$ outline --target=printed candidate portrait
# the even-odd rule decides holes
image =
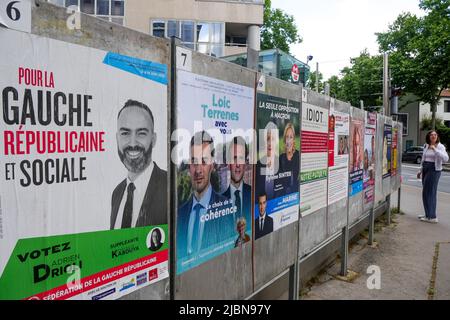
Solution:
[[[165,143],[158,143],[157,134],[154,129],[155,119],[149,106],[142,102],[129,99],[121,108],[117,116],[117,126],[116,137],[118,157],[127,171],[123,179],[115,188],[112,193],[111,202],[110,229],[120,229],[154,225],[167,224],[167,172],[161,169],[159,165],[153,160],[152,156],[156,150],[164,150]]]
[[[329,128],[328,128],[330,133],[333,132],[335,132],[335,124],[336,122],[335,117],[336,116],[332,115],[330,116],[329,117]]]
[[[242,223],[242,217],[246,221],[251,221],[251,203],[252,189],[251,185],[252,175],[252,170],[249,164],[249,145],[242,136],[234,136],[226,145],[225,152],[226,166],[222,166],[221,168],[229,172],[229,180],[226,174],[221,175],[221,181],[229,181],[222,195],[232,203],[232,205],[236,207],[236,212],[232,215],[236,225],[239,219]],[[251,225],[248,225],[246,232],[251,232]]]
[[[363,169],[364,151],[363,146],[364,148],[364,137],[362,131],[362,123],[352,122],[351,134],[350,139],[351,139],[350,148],[350,172]]]
[[[257,199],[258,211],[259,212],[258,216],[255,220],[255,240],[260,238],[272,232],[273,232],[273,219],[270,215],[270,212],[267,212],[267,194],[262,193],[257,195]]]
[[[150,251],[156,251],[160,249],[164,243],[165,241],[165,235],[164,230],[158,227],[151,229],[149,233],[148,234],[146,241],[147,247]]]
[[[235,233],[235,216],[237,209],[227,197],[220,193],[220,179],[217,173],[215,156],[216,148],[213,138],[207,131],[199,131],[194,134],[190,140],[189,153],[190,158],[183,162],[178,171],[178,195],[179,201],[177,213],[177,258],[181,259],[188,256],[196,256],[202,251],[220,244],[228,239],[234,243]]]
[[[384,128],[383,147],[382,153],[383,159],[383,170],[382,168],[383,177],[388,177],[391,173],[391,159],[392,137],[392,127],[389,125],[385,124]]]
[[[374,179],[375,161],[375,136],[372,134],[365,134],[364,147],[365,147],[364,156],[364,179],[365,183],[368,180]]]
[[[365,182],[368,178],[369,180],[369,172],[370,168],[369,163],[369,153],[367,149],[365,149],[364,154],[363,171],[363,178]]]
[[[289,194],[293,193],[298,192],[299,188],[300,163],[299,140],[299,130],[295,128],[294,124],[291,122],[287,122],[284,127],[283,134],[280,146],[281,151],[279,159],[279,172],[287,176],[279,179],[283,186],[282,192],[285,194]]]
[[[235,243],[235,247],[240,247],[251,239],[249,234],[246,233],[247,228],[246,224],[247,225],[246,219],[243,217],[242,217],[238,219],[236,226],[236,230],[238,235],[236,240]]]
[[[348,153],[348,148],[347,144],[348,140],[348,136],[346,135],[338,135],[338,155],[347,155]]]
[[[257,137],[257,160],[255,168],[255,178],[253,208],[253,218],[254,239],[256,240],[277,230],[297,219],[298,213],[298,203],[295,203],[298,198],[300,183],[300,104],[295,101],[275,96],[271,96],[258,93],[257,98],[257,115],[256,119]]]
[[[256,185],[255,185],[257,194],[265,193],[270,200],[277,196],[277,178],[276,178],[280,168],[279,163],[279,130],[275,122],[269,121],[259,133],[258,146],[258,152],[259,154],[256,166]]]

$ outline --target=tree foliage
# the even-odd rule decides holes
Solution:
[[[279,9],[271,9],[271,0],[265,0],[264,11],[264,23],[261,29],[261,50],[277,48],[285,52],[289,53],[289,44],[301,43],[302,40],[300,36],[293,16],[285,13]]]
[[[428,131],[432,130],[432,119],[430,116],[424,115],[421,120],[420,123],[420,129],[423,131]],[[443,122],[443,119],[437,117],[435,120],[436,126],[439,127],[445,126]]]
[[[405,13],[398,16],[394,23],[390,25],[387,32],[377,34],[377,39],[380,47],[380,51],[389,53],[390,59],[391,68],[394,85],[403,87],[404,91],[414,93],[421,101],[431,104],[433,112],[433,119],[435,119],[436,106],[439,100],[442,90],[450,87],[450,0],[421,0],[419,5],[427,14],[422,18],[409,13]]]
[[[376,33],[381,53],[389,52],[389,64],[392,80],[391,87],[401,87],[403,92],[414,94],[418,100],[430,104],[435,111],[442,90],[450,87],[450,0],[420,0],[420,7],[426,14],[422,18],[409,13],[402,14],[388,27],[388,31],[383,33]],[[334,75],[329,80],[331,95],[341,100],[348,101],[354,106],[359,107],[359,101],[363,99],[365,106],[382,105],[383,78],[382,74],[383,60],[382,55],[370,56],[365,49],[357,58],[351,58],[351,66],[343,69],[339,77]],[[433,112],[433,119],[435,119],[435,112]]]
[[[450,128],[449,128],[444,125],[436,125],[436,130],[439,135],[440,139],[440,142],[444,144],[445,145],[447,150],[449,150],[450,146]]]
[[[309,74],[309,76],[307,82],[307,87],[311,89],[311,90],[315,90],[316,88],[316,73],[315,71],[311,71]],[[319,92],[322,93],[324,89],[323,75],[320,71],[319,73]]]
[[[444,144],[445,145],[447,150],[449,149],[450,145],[450,128],[447,127],[444,123],[443,119],[442,119],[438,117],[435,120],[435,129],[437,132],[440,138],[440,142]],[[433,130],[432,118],[428,116],[424,116],[420,122],[420,129],[423,131],[427,132],[431,130]]]
[[[334,75],[327,80],[329,81],[327,81],[330,87],[330,96],[337,98],[342,90],[342,85],[339,77],[335,75]]]
[[[382,57],[378,55],[372,56],[365,49],[359,57],[351,58],[350,60],[351,66],[341,70],[341,77],[333,76],[327,81],[330,86],[330,95],[340,100],[347,101],[355,107],[360,107],[360,100],[363,100],[365,106],[377,106],[382,104],[382,90],[383,64]]]

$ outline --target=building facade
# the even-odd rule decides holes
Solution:
[[[403,138],[404,140],[403,146],[404,150],[412,146],[421,145],[425,144],[425,136],[427,132],[421,129],[422,125],[422,120],[425,118],[431,118],[431,108],[430,104],[417,101],[417,98],[411,95],[407,95],[400,98],[399,120],[403,122],[404,126]],[[450,90],[446,90],[441,93],[441,98],[437,106],[436,115],[436,119],[441,119],[446,126],[450,128]]]
[[[246,52],[248,46],[259,51],[259,29],[263,22],[264,0],[50,0],[48,1],[61,6],[77,6],[81,12],[93,15],[108,21],[121,24],[127,27],[149,34],[160,37],[168,37],[175,36],[181,39],[182,43],[188,47],[203,53],[219,57]]]
[[[296,84],[301,83],[305,86],[310,72],[310,67],[305,63],[297,59],[293,56],[278,49],[267,49],[259,52],[258,71],[270,76],[278,78],[282,80]],[[240,54],[223,57],[224,60],[244,66],[247,66],[247,53]],[[297,76],[293,73],[294,69],[298,71]]]
[[[74,6],[78,8],[81,12],[92,15],[104,20],[123,25],[125,25],[125,8],[126,0],[48,0],[48,2],[61,6],[67,7]]]

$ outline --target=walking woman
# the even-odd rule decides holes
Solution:
[[[419,216],[419,219],[424,222],[435,223],[439,222],[436,216],[437,194],[437,189],[442,169],[442,164],[448,161],[449,157],[447,153],[444,145],[440,143],[439,137],[436,131],[430,131],[426,136],[426,145],[425,145],[422,158],[421,169],[417,175],[418,179],[422,178],[422,184],[423,188],[422,193],[423,204],[425,212],[425,215]]]

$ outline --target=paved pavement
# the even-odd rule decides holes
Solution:
[[[422,187],[421,179],[417,179],[417,173],[419,170],[419,165],[411,164],[407,164],[403,163],[402,167],[402,171],[403,183],[409,185],[418,187]],[[438,187],[438,191],[450,193],[450,172],[446,172],[442,171],[441,176]]]
[[[316,283],[302,298],[306,300],[327,299],[386,299],[390,300],[421,299],[450,299],[450,193],[444,192],[438,192],[438,224],[430,224],[418,221],[417,215],[424,213],[421,201],[421,189],[405,183],[402,187],[401,209],[406,215],[397,215],[393,218],[394,223],[375,234],[375,239],[378,244],[375,248],[367,246],[367,239],[362,239],[351,248],[348,264],[349,269],[356,272],[356,276],[351,283],[336,279],[340,269],[340,264],[335,264],[319,276]],[[373,279],[373,269],[367,269],[371,266],[379,267],[380,275],[380,289],[369,289],[367,283],[377,284]],[[397,194],[392,196],[392,206],[397,205]],[[438,254],[435,258],[436,246],[439,242]]]
[[[450,263],[450,243],[441,243],[439,246],[439,254],[437,260],[436,276],[436,280],[437,280],[435,285],[436,289],[435,298],[437,300],[446,300],[450,299],[450,267],[449,269]]]

